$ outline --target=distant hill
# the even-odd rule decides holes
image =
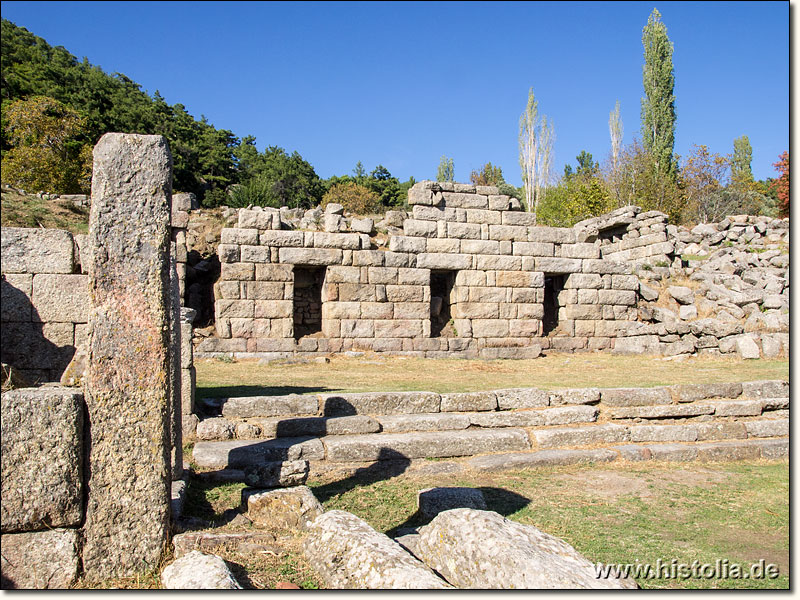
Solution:
[[[182,104],[168,105],[157,91],[151,98],[139,85],[121,73],[108,74],[85,59],[80,61],[63,47],[52,47],[43,39],[3,18],[0,79],[3,114],[11,102],[33,96],[49,96],[78,111],[87,121],[81,141],[93,146],[104,133],[111,131],[128,133],[161,134],[169,140],[174,162],[174,188],[194,193],[201,199],[207,195],[220,197],[228,185],[239,181],[234,152],[242,141],[230,131],[215,128],[204,119],[198,120],[188,113]],[[4,128],[1,144],[3,152],[11,148]]]

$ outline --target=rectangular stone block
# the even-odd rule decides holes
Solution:
[[[644,425],[630,427],[630,441],[635,442],[661,442],[668,441],[691,442],[697,441],[698,437],[698,431],[696,427],[692,425]]]
[[[392,319],[394,311],[394,304],[389,302],[361,302],[360,306],[361,314],[361,318],[368,319]]]
[[[497,409],[497,398],[494,392],[472,392],[468,393],[460,393],[442,394],[441,399],[440,412],[447,412],[493,411]]]
[[[33,274],[21,274],[3,273],[1,282],[0,309],[3,323],[10,322],[32,322],[32,306],[31,301],[33,285]]]
[[[489,227],[489,238],[495,240],[518,242],[526,242],[528,238],[528,229],[525,227],[508,225],[490,224]]]
[[[253,228],[261,230],[266,230],[275,229],[274,224],[276,218],[280,224],[278,211],[262,210],[257,210],[239,209],[238,216],[238,226],[241,228]]]
[[[368,393],[320,394],[320,406],[325,416],[341,416],[357,414],[366,415],[399,415],[429,413],[438,413],[440,405],[440,395],[430,392],[372,392]]]
[[[398,319],[426,319],[430,318],[430,302],[400,302],[395,305],[394,309],[393,318]]]
[[[384,260],[385,252],[376,250],[359,250],[353,252],[352,259],[352,263],[354,267],[367,266],[384,266]]]
[[[582,272],[582,263],[581,259],[561,258],[537,257],[535,260],[535,270],[546,273],[561,274]]]
[[[247,281],[255,279],[255,265],[252,263],[221,263],[221,280],[228,280]]]
[[[260,281],[277,281],[290,282],[294,280],[293,267],[292,265],[271,264],[255,264],[255,280]]]
[[[636,305],[637,296],[637,292],[626,290],[610,290],[602,289],[598,291],[599,304],[632,306]]]
[[[600,248],[594,244],[586,243],[576,243],[574,244],[565,244],[560,247],[560,256],[564,258],[593,259],[600,259]]]
[[[577,234],[575,230],[571,228],[560,228],[536,226],[528,228],[528,241],[535,242],[541,242],[565,244],[577,242]]]
[[[455,222],[447,222],[447,234],[449,238],[468,239],[481,239],[481,229],[480,224]]]
[[[473,256],[466,254],[423,253],[417,255],[417,267],[420,268],[442,270],[454,270],[471,269],[473,265]]]
[[[229,228],[223,228],[220,233],[220,243],[225,244],[250,245],[254,246],[259,245],[259,233],[257,229]]]
[[[513,243],[513,255],[528,256],[553,257],[554,253],[554,244],[550,243],[518,241]]]
[[[77,389],[53,387],[49,388],[24,388],[2,392],[2,500],[1,508],[3,533],[59,527],[76,527],[82,522],[83,484],[83,445],[84,409],[83,394]]]
[[[373,284],[396,284],[398,279],[398,269],[393,267],[369,267],[367,272],[368,274],[368,283]]]
[[[526,271],[506,271],[498,270],[495,277],[495,284],[499,287],[544,287],[544,278],[543,273]]]
[[[624,426],[612,424],[603,424],[584,427],[572,427],[537,430],[532,431],[532,437],[540,448],[555,448],[569,446],[579,446],[629,441],[630,435],[628,428]]]
[[[617,262],[612,260],[602,259],[583,259],[582,264],[582,272],[586,273],[609,274],[628,274],[631,270],[630,264],[625,262]]]
[[[468,193],[450,192],[444,191],[442,194],[446,206],[455,208],[478,209],[488,209],[488,196],[474,193]]]
[[[477,255],[475,268],[478,270],[494,270],[517,271],[522,270],[522,258],[515,256],[503,256]]]
[[[412,268],[398,268],[398,278],[397,283],[401,285],[421,285],[428,286],[430,283],[430,269]]]
[[[279,262],[286,264],[312,265],[316,266],[333,265],[341,264],[342,260],[342,250],[338,249],[308,248],[293,248],[283,247],[279,249]]]
[[[482,303],[462,302],[456,304],[451,307],[451,314],[456,319],[469,319],[486,318],[490,319],[499,317],[499,304],[495,303]]]
[[[508,320],[502,319],[473,319],[472,324],[473,337],[479,338],[496,337],[504,337],[509,335],[509,324]]]
[[[3,589],[68,589],[77,580],[80,556],[79,549],[79,533],[77,529],[53,529],[44,531],[10,534],[2,534],[2,553],[1,562]]]
[[[655,388],[624,388],[600,389],[602,405],[618,407],[643,406],[660,405],[671,404],[672,399],[669,388],[661,387]]]
[[[461,240],[460,247],[461,253],[468,254],[484,254],[495,255],[500,254],[500,242],[489,240],[472,240],[467,239]]]
[[[789,436],[789,419],[767,419],[755,421],[745,421],[744,426],[747,432],[747,437],[755,437],[759,438],[768,437],[776,437]]]
[[[414,237],[406,235],[402,236],[394,235],[389,238],[389,250],[392,252],[397,252],[402,253],[406,252],[415,254],[424,253],[426,250],[426,239],[422,237]]]
[[[284,299],[284,294],[285,286],[284,282],[252,281],[247,281],[242,284],[242,289],[245,300],[280,300]]]
[[[534,213],[530,213],[518,211],[506,211],[502,213],[502,221],[503,225],[532,226],[536,226],[536,216]]]
[[[413,338],[423,335],[422,320],[402,319],[404,320],[397,319],[393,320],[374,320],[375,338]]]
[[[498,211],[466,208],[466,222],[474,224],[483,224],[500,225],[501,221],[501,213]]]
[[[436,237],[438,233],[438,227],[436,221],[412,219],[406,219],[403,223],[403,228],[405,236],[418,237]]]
[[[54,229],[3,227],[0,231],[0,263],[3,273],[58,273],[69,274],[75,269],[73,239],[71,232]]]

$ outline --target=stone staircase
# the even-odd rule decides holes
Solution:
[[[740,383],[678,385],[654,388],[577,389],[543,390],[530,388],[468,393],[399,392],[238,397],[203,400],[208,417],[199,423],[192,461],[201,469],[221,472],[231,479],[243,478],[243,469],[268,463],[308,461],[312,473],[337,468],[359,468],[394,461],[419,466],[421,459],[454,459],[449,468],[487,470],[620,460],[727,460],[788,457],[789,413],[789,381],[757,381]]]

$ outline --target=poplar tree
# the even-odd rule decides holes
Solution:
[[[676,175],[676,167],[673,156],[675,124],[676,118],[674,88],[674,72],[672,60],[673,45],[669,40],[666,27],[661,20],[659,11],[654,8],[642,33],[642,40],[644,48],[643,84],[646,97],[642,99],[641,119],[642,123],[642,140],[647,151],[652,155],[658,175],[674,180]]]
[[[609,117],[609,128],[611,140],[611,167],[609,180],[618,206],[620,206],[619,178],[620,162],[623,134],[623,125],[620,113],[620,103],[617,99],[613,112],[612,110]]]
[[[453,159],[443,155],[440,160],[439,166],[437,170],[437,175],[436,180],[440,182],[454,182],[454,163]]]
[[[751,166],[752,158],[752,147],[746,135],[739,138],[735,139],[733,144],[734,148],[733,154],[731,160],[731,180],[734,185],[744,188],[750,187],[754,183],[754,179]]]

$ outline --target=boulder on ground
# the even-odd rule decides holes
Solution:
[[[212,554],[205,554],[196,550],[194,550],[175,561],[164,569],[161,576],[162,585],[166,589],[242,589],[242,586],[238,583],[222,558]]]
[[[637,588],[635,582],[629,579],[612,578],[598,578],[593,564],[567,543],[532,526],[511,521],[494,512],[465,509],[455,509],[440,513],[431,523],[419,530],[420,537],[416,548],[417,556],[454,586],[461,588],[500,589],[612,589]]]
[[[292,488],[261,491],[244,490],[243,494],[247,509],[247,515],[256,526],[272,529],[307,529],[316,518],[324,512],[323,507],[307,486],[298,486]]]

